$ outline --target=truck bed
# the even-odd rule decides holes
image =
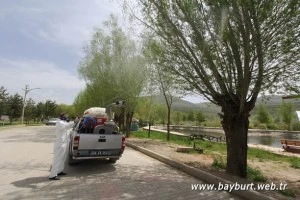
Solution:
[[[123,134],[117,131],[110,125],[99,125],[93,129],[93,133],[80,133],[79,127],[74,128],[71,134],[70,147],[70,159],[78,160],[83,159],[93,159],[106,158],[115,159],[115,160],[120,158],[124,150],[125,146],[124,142],[125,138]]]

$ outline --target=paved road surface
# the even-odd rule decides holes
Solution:
[[[109,164],[103,161],[88,161],[82,162],[75,166],[70,167],[66,165],[67,176],[62,177],[61,181],[48,181],[49,171],[53,156],[53,143],[55,139],[54,131],[55,127],[42,126],[40,127],[24,127],[5,129],[0,130],[0,199],[108,199],[152,199],[159,200],[192,199],[239,199],[225,192],[209,191],[191,191],[191,184],[203,182],[170,167],[137,151],[127,148],[122,158],[114,165]]]

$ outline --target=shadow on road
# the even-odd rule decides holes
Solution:
[[[109,163],[108,160],[83,160],[85,161],[81,161],[71,166],[67,164],[66,163],[64,172],[65,171],[68,173],[67,176],[72,177],[80,177],[92,175],[97,174],[97,175],[105,173],[112,172],[116,170],[115,166]]]
[[[99,175],[112,172],[116,170],[115,166],[109,163],[108,161],[104,160],[85,160],[87,161],[82,161],[77,163],[76,165],[70,166],[67,163],[64,171],[68,174],[65,176],[61,176],[62,180],[61,181],[62,183],[64,178],[69,179],[71,178],[72,182],[83,177],[95,177]],[[39,187],[36,185],[44,182],[48,183],[53,182],[57,182],[55,181],[50,181],[47,177],[43,176],[45,177],[32,177],[17,181],[10,183],[16,187],[23,188],[30,188],[35,189]]]
[[[30,177],[32,178],[27,178],[23,180],[12,182],[11,184],[15,186],[16,187],[26,188],[30,188],[34,189],[38,187],[35,185],[43,182],[49,181],[48,177]]]

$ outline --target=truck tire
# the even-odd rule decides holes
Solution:
[[[71,155],[69,155],[68,162],[69,165],[73,165],[77,163],[77,161],[73,159]]]
[[[114,164],[115,164],[118,159],[116,158],[109,158],[109,163]]]
[[[69,145],[69,149],[68,162],[69,165],[73,165],[77,163],[77,161],[72,158],[71,151],[71,145]]]

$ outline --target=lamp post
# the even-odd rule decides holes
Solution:
[[[27,93],[35,89],[42,89],[40,88],[35,88],[29,89],[29,85],[25,85],[25,88],[23,89],[25,93],[24,96],[23,102],[22,117],[22,123],[23,125],[24,115],[25,109],[26,97]]]

